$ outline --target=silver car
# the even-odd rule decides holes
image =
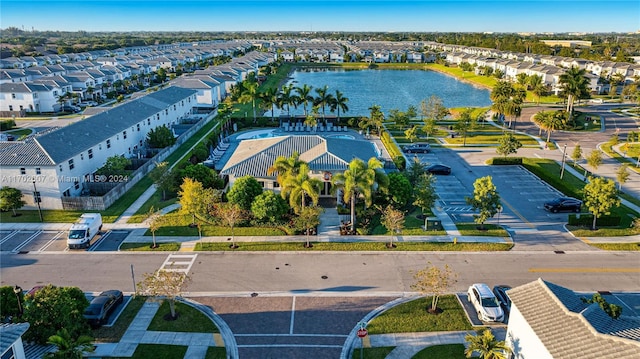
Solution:
[[[474,306],[480,320],[487,322],[502,322],[504,319],[504,313],[498,300],[488,285],[483,283],[477,283],[470,286],[468,290],[467,297],[468,301]]]

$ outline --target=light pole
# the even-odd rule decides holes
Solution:
[[[567,145],[565,144],[563,148],[562,157],[562,164],[561,168],[560,179],[564,178],[563,177],[564,172],[565,168],[565,164],[566,160],[565,161],[566,155],[566,149]]]
[[[22,292],[22,288],[17,285],[15,285],[13,289],[14,292],[16,296],[18,305],[18,317],[21,317],[23,314],[23,309],[21,301],[20,295]]]
[[[34,180],[31,182],[33,183],[34,191],[34,202],[36,202],[38,209],[40,221],[43,222],[43,218],[40,203],[41,197],[38,192],[36,186],[36,181]]]

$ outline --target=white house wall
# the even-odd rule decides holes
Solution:
[[[516,305],[512,304],[511,310],[509,316],[509,321],[507,330],[506,341],[507,346],[511,348],[513,352],[512,359],[554,359],[544,345],[519,311]]]

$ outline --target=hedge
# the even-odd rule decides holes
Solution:
[[[570,214],[568,220],[568,225],[579,226],[588,226],[590,227],[593,223],[593,214],[581,214],[578,218],[578,215],[574,214]],[[619,226],[621,221],[621,217],[616,215],[607,215],[599,217],[596,221],[596,225],[603,226],[608,226],[615,227]]]
[[[521,157],[495,157],[491,159],[490,158],[489,163],[491,165],[522,165],[523,161]]]
[[[0,131],[4,131],[9,130],[15,127],[16,125],[15,121],[12,119],[8,120],[6,120],[0,121]]]

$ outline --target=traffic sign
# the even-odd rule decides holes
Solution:
[[[368,334],[368,333],[367,329],[363,328],[362,328],[357,331],[357,335],[359,338],[363,338],[367,336]]]

